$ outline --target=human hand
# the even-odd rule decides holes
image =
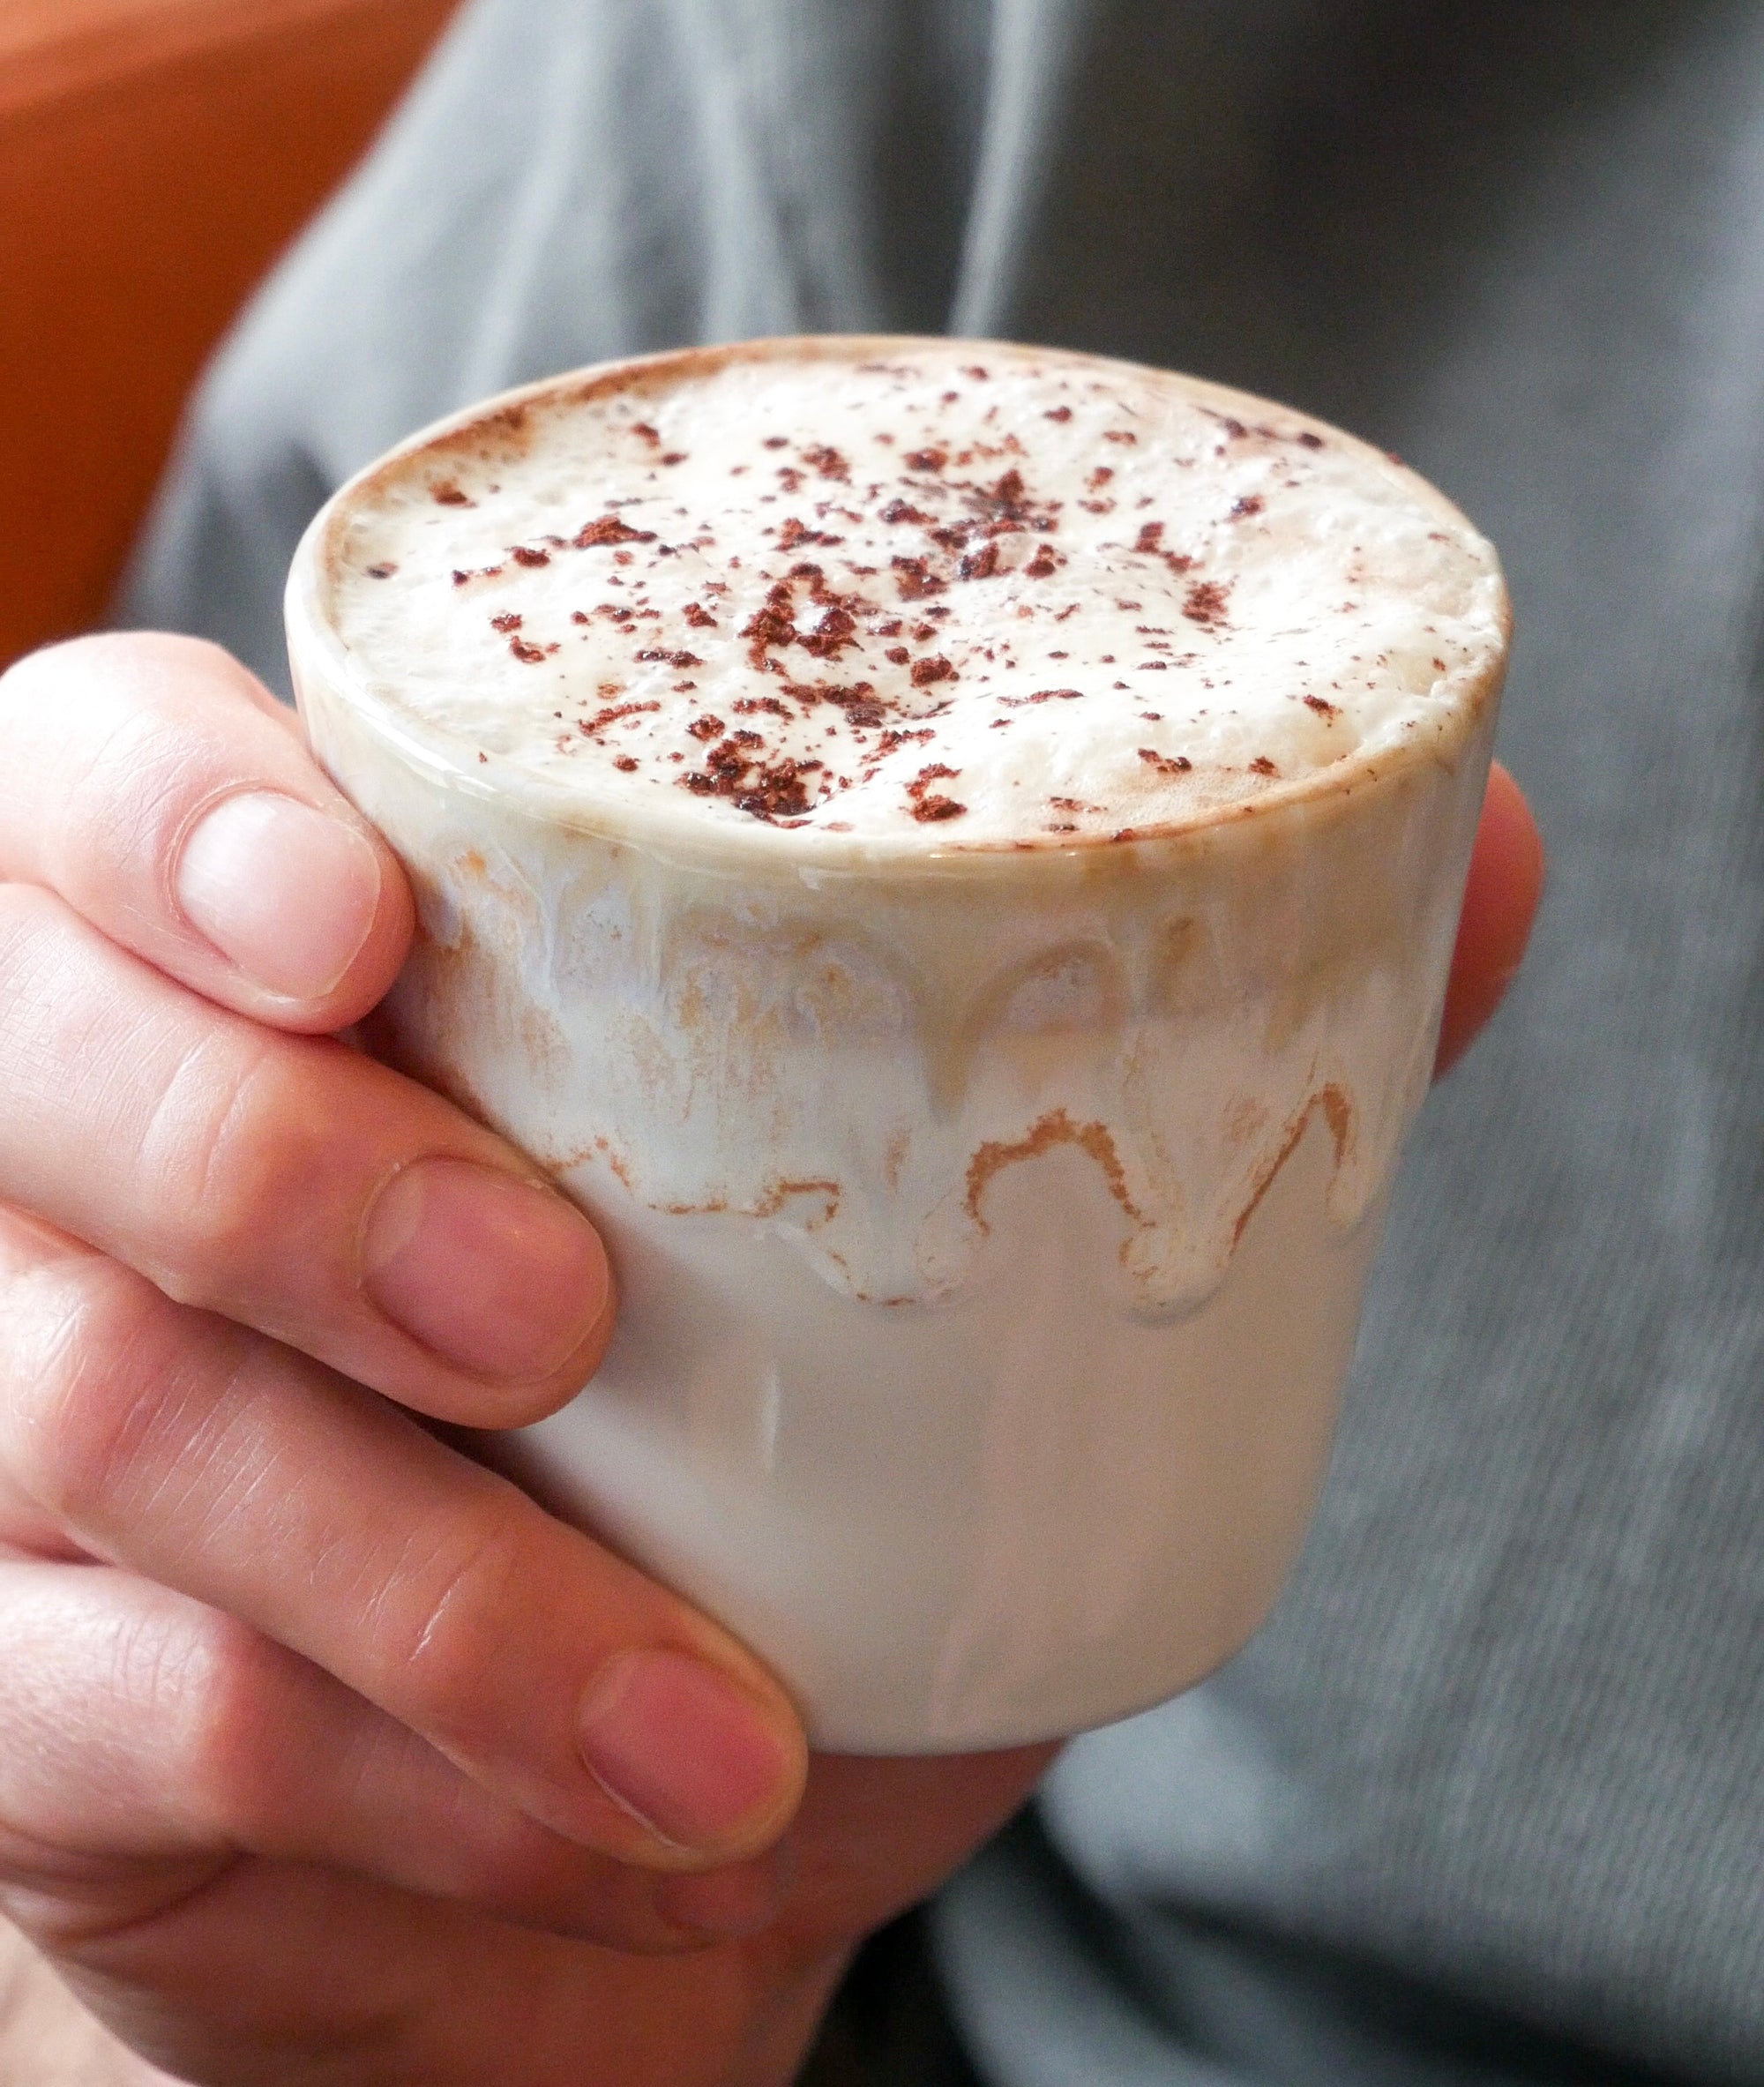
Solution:
[[[177,2073],[213,2082],[729,2082],[786,2078],[852,1942],[930,1887],[1022,1798],[1048,1750],[943,1762],[817,1761],[785,1856],[767,1854],[803,1788],[802,1734],[774,1683],[724,1634],[428,1433],[410,1415],[494,1429],[560,1405],[593,1369],[611,1323],[611,1285],[594,1236],[508,1148],[441,1101],[329,1039],[377,999],[400,962],[412,919],[403,878],[303,753],[291,720],[222,655],[178,640],[109,638],[41,655],[0,682],[0,1889],[6,1908],[118,2034]],[[1492,1004],[1529,921],[1521,806],[1495,786],[1446,1039]],[[225,799],[230,835],[197,815]],[[273,817],[259,792],[311,810]]]

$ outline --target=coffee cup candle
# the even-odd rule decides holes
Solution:
[[[501,1446],[510,1472],[744,1635],[784,1677],[822,1746],[888,1753],[993,1747],[1099,1724],[1178,1691],[1237,1649],[1265,1614],[1304,1535],[1400,1143],[1425,1088],[1504,668],[1509,611],[1494,552],[1446,499],[1393,459],[1301,414],[1192,379],[1079,355],[946,340],[825,338],[686,351],[578,372],[495,400],[416,437],[342,489],[308,532],[288,595],[295,687],[317,753],[408,866],[422,930],[382,1017],[388,1051],[534,1154],[602,1226],[622,1285],[620,1328],[599,1376],[568,1409]]]

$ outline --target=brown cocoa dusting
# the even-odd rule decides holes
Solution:
[[[523,567],[533,568],[547,566],[551,562],[549,553],[542,549],[522,545],[510,546],[510,554],[516,563]]]
[[[519,630],[523,624],[522,615],[512,612],[505,612],[492,616],[490,621],[493,628],[505,634]]]
[[[836,605],[826,610],[818,624],[809,632],[799,632],[797,640],[801,647],[813,656],[825,659],[834,659],[841,650],[858,645],[856,617],[849,609]]]
[[[1192,770],[1192,763],[1189,758],[1182,755],[1165,755],[1154,749],[1142,747],[1137,750],[1138,757],[1161,774],[1170,775],[1187,773]]]
[[[958,679],[955,669],[945,655],[937,655],[915,662],[910,671],[910,679],[915,687],[924,687],[944,680]]]
[[[688,602],[683,612],[685,622],[692,628],[707,629],[718,627],[716,618],[702,606],[695,602]]]
[[[946,583],[931,572],[927,561],[923,557],[909,557],[896,556],[891,561],[896,578],[900,598],[904,601],[924,599],[945,591]]]
[[[1189,587],[1182,607],[1182,613],[1185,618],[1204,627],[1213,628],[1223,624],[1230,590],[1228,584],[1216,581],[1193,582]]]
[[[799,818],[811,809],[805,777],[823,767],[821,762],[783,759],[766,765],[750,750],[763,745],[760,734],[743,729],[709,750],[703,770],[689,771],[676,779],[678,785],[698,794],[731,798],[740,811],[763,821]]]
[[[1339,714],[1338,707],[1316,694],[1306,694],[1303,699],[1306,707],[1327,720]]]
[[[1279,774],[1276,764],[1268,757],[1264,755],[1256,757],[1250,762],[1249,767],[1254,773],[1271,777]]]
[[[466,492],[453,481],[442,481],[431,487],[431,497],[437,504],[448,506],[468,506],[475,505]]]
[[[377,580],[384,580],[394,576],[399,569],[395,563],[381,562],[370,565],[366,568],[367,575]]]
[[[577,549],[621,545],[635,542],[652,542],[655,541],[655,532],[636,530],[616,514],[609,513],[583,526],[571,541]]]
[[[882,705],[876,699],[874,685],[867,681],[846,685],[826,683],[806,684],[785,682],[784,693],[795,699],[805,711],[825,701],[841,710],[851,725],[863,729],[876,729],[886,723],[886,714]]]
[[[1073,416],[1071,408],[1065,405],[1044,411],[1043,416],[1057,423],[1064,423],[1069,422]]]
[[[765,602],[743,628],[739,634],[750,640],[748,660],[756,668],[764,667],[768,649],[781,648],[794,642],[797,634],[794,618],[791,590],[787,582],[778,582],[770,588]]]
[[[837,545],[846,541],[842,536],[811,528],[797,517],[787,517],[779,530],[779,549],[785,550],[793,550],[804,544]]]
[[[908,453],[905,461],[909,469],[917,472],[934,474],[941,472],[948,460],[948,453],[942,448],[927,447]]]
[[[916,820],[928,823],[942,821],[965,814],[967,807],[946,796],[933,792],[930,787],[935,782],[954,779],[960,772],[946,764],[934,762],[924,767],[907,787],[907,795],[911,803],[912,815]]]
[[[579,721],[577,729],[583,737],[594,737],[612,724],[628,716],[659,712],[661,707],[658,701],[647,700],[607,706],[591,717]]]

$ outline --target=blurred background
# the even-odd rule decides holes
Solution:
[[[0,0],[0,669],[27,649],[101,618],[172,440],[182,403],[218,335],[279,253],[359,156],[454,9],[456,0]]]

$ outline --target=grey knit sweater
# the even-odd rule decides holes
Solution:
[[[1758,626],[1764,455],[1764,8],[1724,0],[477,0],[363,172],[279,273],[212,373],[132,584],[133,615],[220,636],[281,680],[275,604],[294,536],[328,487],[394,436],[473,395],[557,367],[684,340],[811,328],[951,328],[1059,341],[1170,363],[1291,399],[1400,450],[1446,488],[1504,548],[1521,621],[1502,747],[1540,811],[1555,869],[1529,971],[1487,1040],[1434,1100],[1410,1148],[1317,1534],[1275,1620],[1228,1672],[1183,1701],[1073,1746],[1024,1824],[954,1885],[936,1919],[950,2001],[978,2069],[998,2085],[1613,2079],[1622,2065],[1711,2081],[1764,2080],[1764,737]]]

